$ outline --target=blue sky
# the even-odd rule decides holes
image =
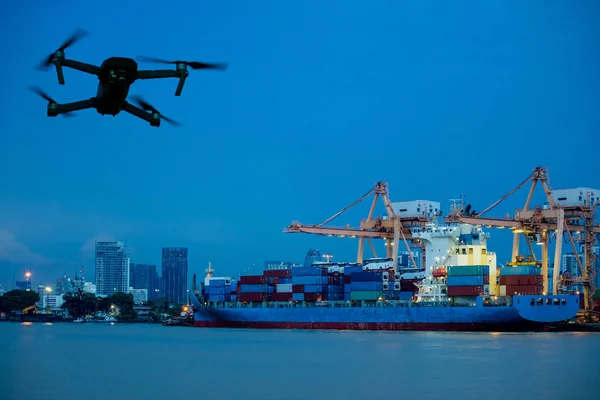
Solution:
[[[93,242],[99,237],[125,240],[134,261],[160,264],[161,246],[189,246],[190,273],[202,273],[209,258],[219,274],[232,274],[268,259],[301,260],[310,246],[332,253],[338,261],[356,257],[356,240],[283,234],[281,230],[293,220],[318,224],[366,192],[378,179],[389,182],[392,200],[429,199],[444,202],[464,192],[475,209],[482,210],[522,181],[537,164],[549,167],[552,188],[586,186],[600,188],[597,161],[599,146],[600,101],[598,4],[593,1],[468,2],[380,1],[301,1],[195,1],[164,8],[165,2],[149,0],[142,2],[2,2],[0,9],[4,22],[0,25],[4,98],[0,122],[0,284],[9,289],[27,265],[34,269],[35,283],[48,283],[84,264],[87,277],[93,277]],[[55,72],[38,72],[33,68],[79,26],[92,34],[66,51],[69,58],[99,64],[107,57],[144,55],[173,59],[230,62],[227,72],[191,71],[181,97],[175,97],[176,80],[137,81],[129,93],[142,95],[165,115],[183,122],[186,126],[153,128],[129,114],[102,117],[91,110],[79,111],[77,118],[47,118],[45,102],[24,89],[29,85],[39,85],[60,103],[85,99],[96,94],[96,77],[66,69],[66,86],[58,85]],[[510,238],[496,229],[490,245],[503,263],[510,255]],[[366,203],[336,220],[356,226],[369,211]],[[525,188],[491,214],[502,215],[523,204]],[[154,64],[140,64],[142,68],[160,68]]]

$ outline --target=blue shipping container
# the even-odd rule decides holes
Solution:
[[[304,301],[304,293],[293,293],[292,296],[292,300],[295,301]]]
[[[381,281],[351,281],[353,282],[349,285],[351,286],[351,291],[381,291],[383,288],[383,282]]]
[[[241,284],[240,287],[240,293],[262,293],[266,292],[266,285],[258,284]]]
[[[327,276],[296,276],[292,277],[292,284],[297,285],[310,285],[321,284],[319,285],[327,284],[328,281]]]
[[[323,285],[304,285],[304,292],[307,293],[322,293],[323,291]]]
[[[226,284],[226,280],[224,279],[211,279],[209,282],[208,288],[209,287],[214,287],[225,286]]]
[[[470,276],[449,276],[447,279],[447,286],[480,286],[484,284],[484,275],[472,275]]]
[[[382,272],[360,272],[358,273],[352,273],[351,276],[351,282],[357,282],[362,281],[360,282],[371,281],[383,281],[383,276]]]
[[[322,276],[326,274],[327,269],[323,269],[322,267],[295,267],[291,269],[292,273],[292,277],[297,276]]]
[[[233,294],[231,296],[231,302],[237,302],[237,295]]]
[[[541,275],[541,268],[533,266],[520,266],[512,267],[509,266],[500,268],[499,269],[500,276],[511,276],[532,275]]]
[[[344,292],[350,292],[351,290],[351,284],[344,284]]]
[[[280,278],[279,281],[280,284],[291,284],[292,282],[292,278]]]
[[[411,300],[413,296],[413,292],[409,291],[405,291],[403,292],[399,292],[399,299],[402,300]]]
[[[351,266],[349,267],[344,267],[344,275],[350,275],[353,273],[359,273],[363,271],[363,267],[361,266]]]
[[[205,289],[208,289],[206,290],[208,294],[223,295],[226,293],[226,287],[224,286],[209,286]]]

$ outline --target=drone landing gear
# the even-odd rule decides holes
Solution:
[[[124,111],[133,115],[147,122],[152,126],[159,127],[161,121],[160,114],[156,113],[149,113],[138,107],[126,101],[124,104],[123,109]]]
[[[61,114],[67,114],[71,112],[76,111],[93,108],[95,98],[91,98],[91,99],[80,101],[63,104],[59,104],[51,101],[48,105],[47,114],[50,117],[55,117]]]

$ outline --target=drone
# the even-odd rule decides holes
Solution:
[[[127,101],[130,87],[137,79],[180,78],[174,96],[180,96],[188,74],[188,67],[195,70],[202,69],[227,70],[228,64],[184,61],[170,61],[149,57],[136,57],[137,61],[142,61],[176,65],[175,69],[155,70],[139,70],[137,62],[133,58],[117,57],[111,57],[105,60],[98,66],[66,58],[64,51],[89,33],[81,28],[72,34],[60,47],[43,60],[37,70],[48,70],[53,64],[56,68],[58,82],[61,86],[65,84],[63,69],[65,67],[97,76],[99,81],[96,96],[89,99],[63,104],[58,103],[39,88],[32,85],[29,89],[48,101],[47,115],[52,118],[59,115],[72,116],[71,112],[92,108],[102,115],[117,116],[122,110],[147,122],[154,127],[160,127],[161,119],[176,126],[181,124],[163,115],[155,108],[139,96],[130,96],[137,106]]]

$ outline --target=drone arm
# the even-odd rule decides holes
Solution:
[[[54,117],[58,115],[86,109],[93,108],[95,100],[95,98],[90,98],[90,99],[74,102],[64,104],[50,103],[48,107],[47,115],[50,117]]]
[[[100,68],[94,65],[88,64],[73,60],[61,58],[56,58],[54,61],[54,65],[56,66],[59,84],[63,85],[65,83],[64,78],[62,67],[66,67],[74,69],[83,72],[95,75],[98,75],[100,71]]]
[[[141,70],[137,73],[138,79],[147,79],[170,78],[179,78],[179,82],[174,96],[180,96],[186,79],[188,75],[188,72],[185,66],[179,67],[175,70]]]
[[[159,127],[160,125],[160,116],[157,114],[147,112],[140,108],[126,101],[123,106],[123,110],[137,117],[146,121],[152,126]]]

